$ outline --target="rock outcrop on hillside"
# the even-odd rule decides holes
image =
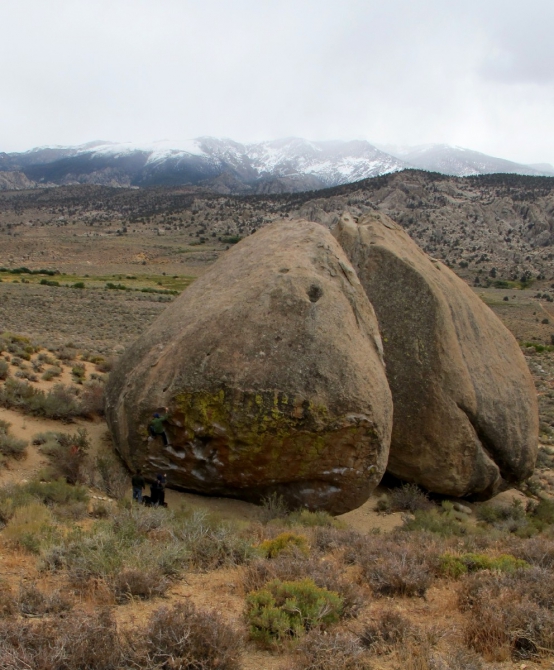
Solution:
[[[374,213],[355,221],[350,215],[344,215],[333,231],[335,236],[347,254],[376,312],[383,341],[387,375],[394,402],[394,421],[388,471],[404,480],[417,483],[431,491],[458,496],[473,495],[487,496],[496,491],[504,480],[511,482],[524,479],[532,473],[536,457],[538,430],[538,414],[535,388],[521,351],[513,336],[462,280],[441,263],[428,257],[397,224],[383,214]]]
[[[125,354],[111,375],[107,390],[106,415],[120,454],[131,468],[141,467],[146,475],[167,471],[169,484],[195,491],[255,500],[276,490],[289,504],[340,513],[362,505],[386,469],[392,422],[392,402],[382,360],[382,346],[374,311],[342,249],[324,226],[306,221],[284,221],[264,228],[232,248],[171,305]],[[167,433],[171,446],[165,448],[160,437],[148,442],[147,427],[155,410],[169,406]]]
[[[33,181],[27,178],[23,172],[15,171],[0,171],[0,191],[9,190],[24,190],[37,188],[37,184]]]

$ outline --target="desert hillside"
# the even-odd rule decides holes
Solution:
[[[104,258],[108,240],[120,236],[119,248],[125,248],[125,262],[154,263],[162,257],[166,263],[197,267],[214,260],[222,249],[270,222],[283,217],[306,218],[331,226],[346,209],[356,216],[376,208],[401,224],[425,251],[447,263],[470,283],[485,287],[500,282],[552,281],[552,225],[554,178],[513,175],[486,175],[462,178],[410,170],[319,191],[276,195],[237,196],[212,192],[200,187],[136,189],[80,185],[29,191],[0,192],[0,226],[6,237],[0,251],[0,263],[13,266],[29,263],[64,269],[69,260],[83,267],[87,255],[103,256],[102,264],[116,266],[118,260],[111,254]]]

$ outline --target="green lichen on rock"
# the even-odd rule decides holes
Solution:
[[[294,441],[298,454],[302,456],[304,468],[309,469],[310,463],[320,457],[328,444],[330,435],[338,429],[329,420],[329,410],[323,405],[298,397],[290,398],[287,394],[276,391],[238,391],[234,389],[220,389],[216,392],[202,391],[181,391],[174,398],[174,417],[183,427],[181,431],[184,437],[190,440],[200,436],[204,441],[227,442],[229,462],[239,460],[250,460],[269,447],[272,462],[277,460],[282,453],[283,442]]]

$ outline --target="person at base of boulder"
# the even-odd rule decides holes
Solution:
[[[163,408],[164,414],[154,413],[153,418],[148,427],[150,435],[148,439],[150,441],[157,437],[161,435],[164,446],[171,446],[168,439],[165,429],[164,422],[166,422],[168,418],[168,407]]]
[[[167,479],[165,474],[158,474],[155,479],[150,485],[150,498],[145,502],[150,506],[161,506],[166,507],[165,498],[165,491],[166,479]]]
[[[162,489],[159,481],[157,477],[150,485],[150,500],[149,505],[154,506],[159,505],[160,499],[160,494]]]
[[[162,473],[157,475],[158,489],[158,505],[165,506],[165,489],[167,478],[165,474],[166,473]]]
[[[146,483],[144,478],[140,469],[138,469],[133,477],[131,481],[132,485],[132,495],[133,499],[140,503],[142,502],[142,490],[146,488]]]

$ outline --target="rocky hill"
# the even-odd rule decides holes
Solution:
[[[496,175],[460,178],[416,171],[404,171],[377,178],[314,192],[275,195],[227,196],[198,188],[117,189],[88,185],[36,190],[32,192],[13,192],[0,195],[0,228],[18,237],[32,226],[53,225],[63,227],[84,222],[91,238],[113,234],[152,232],[160,235],[172,233],[182,234],[184,243],[190,240],[207,249],[211,240],[227,240],[231,243],[278,218],[297,217],[319,222],[331,227],[346,209],[356,216],[377,209],[401,224],[426,252],[444,261],[470,282],[482,285],[503,280],[516,281],[539,278],[554,279],[554,178]]]
[[[7,171],[1,172],[0,170],[0,191],[22,190],[37,187],[36,183],[28,179],[23,172],[15,171]]]

